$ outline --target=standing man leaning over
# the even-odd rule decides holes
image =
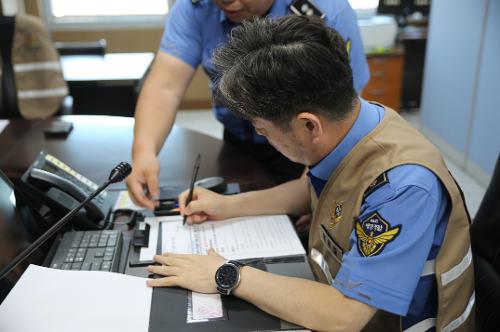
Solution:
[[[136,202],[153,210],[155,204],[154,197],[159,195],[158,178],[160,166],[156,157],[171,129],[180,103],[198,65],[202,65],[210,79],[211,86],[214,87],[214,77],[218,74],[211,63],[211,56],[214,49],[226,43],[232,29],[244,20],[264,16],[274,18],[292,14],[291,6],[297,5],[295,0],[177,0],[170,13],[160,47],[150,73],[144,85],[139,98],[136,111],[133,150],[133,171],[126,181],[132,197]],[[226,108],[215,103],[213,107],[215,115],[224,125],[224,139],[231,142],[252,155],[269,171],[277,183],[282,183],[300,176],[305,166],[291,162],[268,144],[267,140],[256,133],[250,122],[237,118]],[[350,49],[350,64],[353,70],[355,87],[358,92],[368,83],[369,73],[357,24],[356,16],[347,0],[315,0],[314,2],[324,15],[325,22],[339,31]],[[147,187],[150,195],[143,193]]]
[[[270,189],[231,196],[222,196],[200,188],[195,189],[192,202],[186,206],[186,192],[180,195],[181,211],[189,217],[189,223],[253,214],[302,214],[312,207],[313,217],[309,240],[309,259],[318,282],[276,275],[247,266],[232,265],[213,251],[205,256],[166,253],[154,259],[163,266],[149,266],[149,270],[167,277],[148,281],[149,286],[180,286],[200,292],[229,292],[276,316],[314,330],[353,331],[364,328],[368,331],[472,331],[474,320],[474,285],[469,236],[469,220],[459,189],[447,169],[437,149],[395,112],[379,104],[367,102],[356,96],[347,54],[341,36],[318,19],[291,16],[284,18],[246,23],[233,31],[232,40],[216,54],[213,61],[221,74],[218,89],[218,99],[241,116],[250,120],[258,132],[267,137],[270,143],[291,160],[308,165],[308,175]]]

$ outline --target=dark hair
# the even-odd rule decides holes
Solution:
[[[342,120],[352,110],[356,93],[353,86],[352,73],[344,40],[336,31],[326,25],[321,19],[295,16],[287,16],[275,19],[258,19],[246,22],[232,30],[231,39],[228,43],[214,52],[212,62],[219,73],[217,78],[215,96],[216,103],[227,107],[240,116],[250,120],[256,117],[264,118],[283,129],[288,129],[292,117],[303,111],[307,111],[323,115],[332,120]]]

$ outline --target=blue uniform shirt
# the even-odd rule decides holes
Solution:
[[[444,237],[450,211],[449,197],[439,179],[429,170],[421,166],[408,164],[396,167],[386,172],[386,180],[374,190],[366,195],[361,205],[360,222],[367,220],[376,213],[376,217],[388,223],[390,230],[399,227],[399,231],[393,239],[385,244],[377,254],[366,257],[362,254],[363,249],[358,246],[358,236],[355,229],[350,236],[351,251],[344,253],[342,265],[332,285],[345,295],[374,307],[403,316],[403,330],[427,318],[436,317],[437,305],[437,290],[433,275],[421,276],[425,263],[436,258]],[[342,160],[358,142],[377,126],[383,117],[384,108],[361,100],[361,109],[357,119],[347,135],[335,149],[309,171],[309,176],[314,189],[319,196],[327,180]]]
[[[210,59],[214,49],[227,42],[231,29],[236,26],[227,19],[223,11],[218,8],[211,0],[202,0],[195,5],[189,0],[177,0],[170,13],[165,26],[165,31],[161,41],[160,50],[174,56],[195,68],[201,64],[210,78],[210,84],[213,88],[214,69]],[[344,39],[350,41],[350,59],[353,72],[354,86],[358,92],[366,85],[369,79],[369,72],[357,23],[357,18],[347,0],[316,0],[315,4],[327,15],[325,19],[328,25],[336,29]],[[213,108],[217,119],[222,122],[227,130],[241,139],[258,143],[267,143],[265,137],[257,134],[250,122],[241,119],[232,114],[228,109],[214,105]],[[268,13],[267,17],[279,17],[291,14],[289,7],[293,0],[275,0]]]

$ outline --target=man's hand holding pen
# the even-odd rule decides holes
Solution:
[[[232,208],[231,208],[233,196],[226,196],[218,194],[201,187],[195,187],[192,193],[192,199],[188,204],[189,189],[180,194],[178,198],[179,203],[180,213],[185,216],[188,224],[196,224],[211,220],[211,221],[224,219],[236,216],[237,215],[231,213]]]

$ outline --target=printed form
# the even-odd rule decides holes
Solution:
[[[182,217],[176,216],[164,219],[162,223],[162,252],[167,252],[206,255],[209,249],[213,248],[216,252],[228,259],[266,258],[287,256],[304,255],[305,251],[287,215],[267,215],[265,216],[239,217],[220,221],[215,221],[192,225],[182,225]]]

